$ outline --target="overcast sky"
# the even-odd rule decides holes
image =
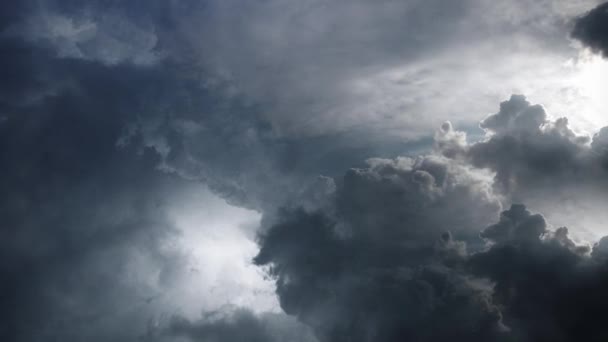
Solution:
[[[0,2],[0,340],[9,342],[72,341],[218,342],[607,341],[608,263],[608,69],[608,4],[598,0],[254,0],[24,0]]]

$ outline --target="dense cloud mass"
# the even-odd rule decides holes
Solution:
[[[578,135],[568,127],[568,118],[560,118],[554,121],[549,119],[543,107],[539,105],[531,105],[522,95],[513,95],[509,100],[501,103],[499,112],[489,116],[479,124],[489,135],[488,139],[477,143],[469,144],[463,139],[454,139],[464,133],[454,132],[450,126],[445,126],[438,134],[438,147],[446,155],[457,158],[461,157],[477,167],[490,169],[496,172],[496,181],[507,192],[525,191],[529,187],[553,186],[558,183],[585,182],[602,183],[607,170],[604,164],[606,156],[605,128],[591,138],[584,135]]]
[[[312,326],[321,341],[399,341],[404,339],[418,341],[450,341],[455,338],[468,341],[547,341],[604,340],[608,334],[603,322],[604,292],[608,279],[604,240],[595,245],[591,254],[588,246],[578,245],[569,238],[565,226],[550,232],[542,215],[530,213],[524,205],[515,205],[501,214],[499,222],[487,227],[480,236],[491,245],[488,249],[475,252],[467,249],[467,241],[458,241],[449,232],[439,233],[423,221],[393,222],[392,227],[403,235],[419,229],[430,229],[429,235],[399,239],[392,234],[385,234],[391,238],[381,242],[375,241],[360,231],[343,231],[348,217],[331,218],[324,212],[307,213],[300,211],[285,213],[282,221],[262,237],[262,249],[255,261],[260,264],[271,264],[271,272],[277,279],[277,290],[284,310]],[[366,208],[362,211],[382,210]]]
[[[262,237],[260,254],[256,258],[257,264],[271,264],[271,274],[277,277],[277,289],[283,309],[314,327],[322,341],[395,341],[404,339],[423,340],[444,340],[455,337],[467,340],[483,340],[495,336],[501,329],[499,312],[490,302],[491,286],[480,280],[476,281],[459,272],[458,267],[466,253],[466,244],[454,240],[452,234],[472,241],[479,234],[475,227],[480,222],[486,222],[498,212],[500,206],[488,185],[489,180],[439,158],[422,158],[417,160],[371,160],[369,168],[350,171],[345,175],[330,207],[310,213],[299,210],[283,213],[282,220]]]
[[[4,73],[0,88],[0,162],[2,166],[0,209],[2,214],[0,260],[1,286],[0,339],[4,341],[45,341],[52,340],[75,341],[134,341],[144,334],[151,319],[180,309],[167,298],[183,273],[188,273],[188,252],[172,245],[180,232],[168,214],[172,199],[192,185],[182,179],[168,176],[158,168],[164,159],[157,149],[142,143],[142,136],[130,136],[132,144],[124,144],[120,138],[128,132],[128,124],[156,106],[169,106],[176,93],[163,97],[167,89],[176,90],[184,84],[176,81],[170,66],[150,69],[121,60],[121,64],[95,62],[97,58],[57,55],[50,46],[33,44],[15,36],[14,25],[34,3],[2,4],[2,14],[14,14],[3,18],[1,28],[12,28],[0,37],[1,62]]]
[[[123,1],[24,0],[0,2],[0,314],[0,340],[10,342],[55,341],[369,342],[374,341],[598,341],[608,339],[603,321],[608,277],[608,217],[604,207],[608,185],[608,126],[588,136],[575,128],[576,119],[556,118],[535,99],[556,99],[545,87],[570,96],[579,89],[553,74],[583,65],[567,36],[574,18],[573,37],[606,56],[606,7],[595,0],[571,1],[408,0],[352,1],[133,0]],[[526,90],[533,96],[513,95],[494,113],[477,123],[503,97]],[[568,107],[583,106],[575,95]]]
[[[281,222],[262,235],[257,263],[271,266],[271,272],[277,279],[277,290],[284,310],[314,327],[322,341],[396,341],[404,339],[419,341],[476,340],[569,341],[580,339],[603,340],[607,333],[601,322],[601,288],[606,285],[605,260],[601,258],[602,242],[591,251],[587,245],[574,243],[565,227],[550,231],[543,215],[530,213],[524,205],[515,205],[501,214],[499,223],[490,224],[501,204],[515,199],[536,199],[530,194],[541,192],[547,197],[558,191],[593,188],[596,195],[606,195],[605,128],[591,138],[572,132],[565,117],[551,121],[542,106],[530,104],[524,96],[514,95],[500,105],[500,111],[481,121],[480,126],[488,132],[487,139],[468,144],[465,133],[454,130],[450,123],[444,124],[436,135],[435,147],[444,157],[433,156],[394,160],[370,159],[368,168],[351,170],[338,180],[333,202],[320,210],[284,212]],[[492,247],[484,250],[482,239]],[[482,170],[491,170],[493,177]]]
[[[604,57],[608,57],[608,3],[604,3],[593,9],[577,20],[573,31],[572,36],[591,48],[592,49],[604,55]]]
[[[154,172],[154,165],[160,160],[152,150],[142,150],[139,156],[131,151],[117,151],[114,146],[115,137],[121,130],[120,94],[129,90],[103,68],[94,65],[57,63],[50,69],[39,71],[41,64],[49,61],[42,51],[35,55],[19,42],[3,40],[2,66],[21,82],[10,82],[12,94],[3,93],[2,112],[10,117],[0,125],[1,162],[3,166],[1,207],[2,217],[2,310],[1,339],[7,341],[23,341],[73,338],[129,340],[138,333],[131,330],[143,323],[131,312],[115,312],[114,301],[128,303],[125,308],[136,309],[143,301],[127,279],[125,263],[130,255],[142,253],[152,263],[170,269],[176,255],[161,253],[160,242],[173,231],[171,225],[158,209],[175,184]],[[62,83],[48,73],[60,75],[67,68],[80,70],[80,79],[69,81],[89,84],[88,90],[74,89],[59,96],[52,94]],[[104,93],[113,100],[106,101],[96,95]],[[139,77],[136,72],[129,77]]]
[[[565,224],[574,226],[579,230],[588,230],[589,235],[598,235],[593,231],[602,231],[601,223],[606,219],[604,211],[599,204],[603,199],[608,188],[608,171],[606,143],[606,128],[601,129],[591,137],[584,134],[577,133],[571,129],[567,118],[550,119],[541,105],[532,105],[523,95],[513,95],[509,100],[502,103],[498,112],[489,116],[479,124],[486,132],[486,137],[479,142],[467,143],[466,134],[453,129],[450,124],[445,124],[436,134],[435,148],[445,156],[494,172],[495,189],[513,202],[523,202],[548,215],[551,219]],[[551,201],[546,198],[556,199]]]
[[[606,304],[603,292],[608,280],[606,260],[599,257],[604,247],[600,243],[594,247],[590,258],[587,246],[578,246],[568,238],[568,230],[562,227],[552,232],[546,232],[546,224],[542,216],[530,213],[523,205],[513,205],[510,210],[503,212],[499,222],[483,231],[482,236],[494,243],[489,250],[472,255],[469,260],[469,264],[474,274],[488,278],[495,283],[493,297],[494,303],[502,308],[505,323],[512,328],[512,334],[516,340],[533,341],[563,341],[586,340],[599,341],[608,338],[608,333],[602,321],[602,309]]]

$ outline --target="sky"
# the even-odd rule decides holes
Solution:
[[[72,341],[206,342],[545,341],[608,341],[606,318],[608,275],[608,99],[608,4],[598,0],[377,0],[26,0],[0,2],[0,340],[9,342]]]

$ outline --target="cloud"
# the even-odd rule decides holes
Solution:
[[[478,49],[457,43],[475,37],[487,27],[508,36],[508,29],[525,32],[530,28],[516,21],[527,15],[539,18],[543,12],[548,21],[534,22],[534,33],[558,38],[561,17],[571,14],[584,4],[569,7],[558,4],[530,5],[526,0],[503,6],[499,10],[485,1],[460,1],[446,6],[437,2],[410,2],[388,1],[372,6],[363,2],[328,4],[319,1],[254,4],[245,4],[239,1],[171,4],[156,2],[126,4],[99,2],[80,4],[45,1],[20,23],[20,34],[36,45],[52,45],[53,51],[77,51],[70,56],[108,65],[138,63],[139,57],[153,54],[164,57],[154,61],[163,72],[156,80],[158,86],[146,85],[147,97],[134,96],[141,102],[136,119],[130,121],[126,136],[136,136],[136,140],[120,139],[121,144],[134,140],[161,153],[163,169],[190,179],[202,180],[236,204],[262,210],[295,200],[319,174],[334,176],[360,160],[375,156],[393,157],[403,153],[397,149],[407,149],[445,118],[456,116],[467,122],[486,109],[476,99],[457,105],[450,103],[434,108],[439,99],[470,99],[469,94],[458,94],[446,88],[446,84],[470,75],[453,75],[452,70],[470,70],[454,60],[453,48],[462,51],[467,61],[480,59],[469,54]],[[479,11],[491,13],[492,20],[467,24],[471,18],[486,18]],[[87,25],[94,28],[95,35],[74,33]],[[437,25],[423,18],[438,16],[448,18]],[[37,97],[52,95],[61,89],[42,89]],[[365,97],[386,86],[380,98],[370,99]],[[53,30],[39,28],[55,21],[62,23]],[[359,113],[373,114],[372,120],[356,119]],[[214,153],[218,145],[226,151],[222,154]],[[427,137],[421,139],[422,144],[431,142]],[[287,12],[294,20],[284,20]],[[451,96],[436,96],[438,91]],[[316,32],[305,27],[319,27]],[[393,100],[406,103],[392,105]]]
[[[312,136],[363,129],[377,136],[390,135],[414,139],[427,135],[445,119],[456,119],[470,124],[477,120],[477,113],[490,110],[497,100],[517,90],[548,102],[561,97],[566,89],[579,99],[574,85],[563,80],[574,72],[563,65],[566,60],[575,59],[578,51],[569,46],[567,20],[593,5],[595,1],[568,2],[519,0],[503,4],[484,0],[453,1],[448,4],[438,1],[384,1],[373,5],[363,1],[329,3],[325,1],[268,1],[260,4],[238,1],[209,1],[198,5],[190,3],[164,8],[161,24],[169,21],[170,25],[158,25],[159,46],[168,57],[194,64],[189,67],[195,70],[204,69],[209,79],[230,84],[229,91],[263,107],[263,116],[279,134],[287,136]],[[479,88],[490,89],[480,95]]]
[[[370,232],[355,230],[345,217],[324,212],[285,211],[281,221],[260,237],[261,250],[256,259],[257,263],[270,266],[270,272],[277,280],[277,290],[283,309],[313,327],[320,341],[368,341],[380,339],[387,341],[410,339],[422,341],[447,341],[456,338],[472,341],[503,340],[537,341],[542,340],[568,341],[603,336],[605,330],[601,321],[602,289],[606,286],[605,239],[595,245],[591,254],[588,246],[577,244],[569,238],[567,228],[550,230],[543,216],[532,213],[523,205],[515,205],[501,213],[499,221],[483,230],[480,236],[491,245],[478,251],[468,251],[466,242],[455,240],[450,233],[439,234],[425,223],[424,216],[441,215],[441,207],[435,212],[422,213],[412,222],[414,215],[408,215],[409,221],[394,222],[391,227],[400,234],[389,233],[379,224],[369,226]],[[427,235],[415,234],[416,229],[431,228]],[[362,207],[362,211],[381,210]]]
[[[603,245],[595,245],[591,258],[586,254],[590,250],[585,246],[576,246],[568,237],[567,228],[560,228],[551,234],[542,234],[547,227],[541,215],[529,213],[522,205],[515,205],[503,213],[499,223],[484,230],[481,234],[495,244],[489,250],[472,255],[468,262],[474,274],[478,276],[487,277],[495,283],[493,299],[494,304],[502,308],[504,321],[511,329],[514,337],[523,341],[555,340],[560,341],[601,338],[606,334],[605,328],[598,318],[604,304],[601,295],[607,279],[605,259],[599,257]]]
[[[538,240],[541,235],[545,233],[546,223],[543,217],[539,214],[533,215],[522,205],[513,205],[509,211],[502,212],[499,223],[493,225],[487,228],[481,233],[481,237],[492,241],[496,243],[503,243],[512,242],[523,243]]]
[[[603,3],[583,15],[577,19],[574,28],[572,32],[572,36],[580,41],[585,45],[589,47],[596,52],[601,53],[604,57],[608,57],[608,26],[607,22],[608,14],[608,3]]]
[[[137,269],[153,270],[164,276],[181,263],[181,252],[164,246],[163,242],[172,239],[176,229],[164,213],[166,196],[179,187],[179,183],[168,179],[154,169],[160,158],[150,149],[117,151],[113,143],[123,128],[119,118],[127,108],[121,108],[120,93],[131,92],[131,86],[120,79],[137,80],[142,74],[132,70],[122,70],[121,75],[107,73],[106,67],[76,62],[56,61],[40,50],[33,50],[5,38],[1,40],[3,69],[16,71],[21,82],[12,82],[12,78],[5,79],[2,89],[2,109],[8,118],[0,125],[0,162],[7,166],[0,181],[3,195],[0,204],[2,234],[0,272],[4,280],[0,286],[2,301],[0,339],[7,341],[27,341],[45,339],[80,340],[133,340],[145,326],[149,310],[143,298],[152,295],[145,281],[134,280],[131,262],[139,258],[145,260]],[[162,275],[150,283],[161,284]],[[71,85],[61,90],[63,81]],[[34,92],[45,96],[31,96]],[[107,98],[98,97],[104,92]]]
[[[270,265],[270,273],[277,278],[277,292],[283,309],[314,328],[321,341],[365,341],[374,340],[393,341],[407,339],[440,341],[455,337],[468,340],[487,340],[503,336],[499,310],[490,303],[491,286],[480,279],[474,279],[458,270],[466,254],[466,244],[453,239],[458,237],[471,243],[471,248],[481,248],[476,225],[480,222],[490,222],[501,207],[489,184],[492,179],[439,157],[422,157],[418,159],[370,160],[368,168],[351,170],[340,180],[332,203],[319,211],[286,210],[280,215],[279,222],[260,237],[261,250],[255,260],[258,265]]]
[[[4,30],[3,35],[18,37],[37,45],[49,47],[60,58],[73,58],[100,62],[107,65],[113,65],[123,63],[132,63],[136,65],[147,66],[157,63],[161,59],[161,55],[156,50],[158,39],[150,27],[146,27],[142,24],[131,20],[122,13],[106,7],[103,12],[97,12],[86,6],[78,6],[63,8],[55,6],[51,2],[39,4],[35,10],[31,10],[22,21],[18,21]]]
[[[602,129],[592,137],[577,133],[571,129],[567,118],[551,119],[542,106],[531,104],[523,95],[513,95],[509,100],[501,103],[499,111],[482,120],[479,126],[486,131],[486,137],[479,142],[466,142],[465,132],[459,132],[447,125],[437,132],[435,147],[443,154],[457,160],[461,160],[480,168],[488,169],[495,173],[495,186],[498,192],[504,194],[512,201],[526,203],[530,206],[545,213],[551,220],[564,223],[578,231],[589,229],[594,236],[585,238],[595,239],[606,233],[600,223],[604,214],[598,202],[608,187],[604,136],[606,129]],[[590,218],[583,222],[580,216]]]
[[[515,95],[501,104],[499,112],[480,121],[488,136],[481,141],[469,143],[464,133],[456,131],[449,122],[443,125],[435,136],[435,148],[445,156],[432,155],[415,158],[369,159],[367,168],[351,169],[341,178],[335,179],[336,188],[322,207],[310,209],[287,209],[260,237],[260,251],[255,263],[268,266],[277,283],[277,290],[282,308],[312,327],[321,341],[417,340],[440,341],[454,339],[479,340],[566,341],[603,335],[602,324],[596,319],[601,303],[591,303],[605,284],[604,238],[592,248],[573,239],[565,226],[554,230],[542,215],[534,213],[519,203],[502,212],[497,223],[493,223],[502,204],[517,198],[529,199],[535,206],[562,207],[552,195],[564,191],[576,191],[575,201],[585,199],[591,186],[598,196],[605,192],[604,128],[592,138],[574,133],[565,118],[551,120],[542,106],[530,104],[524,96]]]
[[[210,341],[233,342],[249,341],[258,342],[316,342],[315,338],[307,328],[291,317],[281,314],[269,314],[257,315],[248,310],[236,308],[226,308],[219,311],[206,313],[199,321],[191,321],[179,316],[173,316],[166,322],[158,323],[149,330],[145,338],[146,341],[161,341],[165,342],[174,341]]]
[[[562,46],[563,21],[573,10],[560,3],[520,1],[498,6],[482,1],[383,1],[372,6],[364,1],[345,2],[301,1],[247,3],[240,1],[173,2],[145,1],[114,2],[30,1],[0,5],[0,58],[4,75],[0,83],[0,163],[6,166],[1,180],[0,296],[0,339],[8,341],[61,340],[207,339],[310,340],[310,332],[287,316],[241,309],[215,317],[192,318],[191,311],[206,311],[223,297],[198,304],[200,291],[188,298],[178,283],[193,273],[187,249],[179,244],[183,221],[174,218],[178,202],[202,183],[231,203],[263,213],[257,265],[270,268],[283,309],[313,328],[320,341],[417,340],[503,340],[513,336],[554,337],[557,325],[564,336],[578,336],[584,328],[602,333],[592,319],[564,324],[567,306],[585,317],[577,301],[588,304],[601,286],[605,241],[601,239],[590,253],[563,229],[551,230],[546,220],[517,205],[495,220],[503,205],[519,198],[535,202],[534,191],[548,207],[558,201],[546,188],[569,192],[583,183],[603,194],[606,165],[606,128],[590,139],[576,133],[564,119],[551,120],[543,109],[516,95],[482,123],[489,136],[474,144],[455,128],[468,124],[499,95],[519,82],[505,76],[569,57],[572,49]],[[566,291],[557,281],[544,298],[536,287],[517,277],[520,271],[535,280],[547,262],[551,280],[566,276],[574,287]],[[230,295],[228,287],[241,291],[256,282],[233,272],[220,293],[234,301],[248,296]],[[504,272],[502,250],[512,248],[532,267]],[[491,83],[508,85],[494,94],[474,96],[463,80],[470,80],[475,92]],[[538,304],[548,323],[535,325],[523,300]],[[514,37],[517,42],[517,65],[486,60],[485,51],[508,61]],[[256,227],[222,229],[222,235],[237,234],[241,244]],[[441,127],[434,140],[426,132],[449,116],[463,119]],[[538,41],[556,42],[548,58]],[[443,153],[415,157],[433,145]],[[221,213],[212,201],[203,199],[201,204]],[[158,314],[174,317],[157,326]],[[477,64],[485,66],[480,76],[470,68]],[[548,297],[561,308],[550,312]],[[251,240],[246,253],[256,250]]]
[[[60,58],[53,49],[11,36],[0,36],[2,67],[7,76],[0,82],[0,111],[4,119],[0,124],[0,162],[7,166],[0,181],[3,196],[0,200],[1,223],[0,262],[1,285],[0,339],[4,341],[30,341],[56,339],[67,341],[134,341],[146,332],[148,322],[159,315],[194,310],[212,309],[216,303],[204,303],[214,284],[225,280],[204,261],[196,265],[210,277],[216,277],[200,284],[210,286],[197,289],[196,296],[184,299],[183,292],[191,289],[179,282],[192,279],[192,257],[179,238],[184,227],[172,217],[176,199],[188,191],[205,192],[205,187],[170,175],[158,169],[164,157],[133,135],[131,145],[116,146],[127,126],[155,105],[167,104],[159,94],[167,87],[179,85],[166,66],[156,65],[144,68],[130,63],[111,64],[80,58]],[[224,289],[222,294],[214,294],[217,301],[223,298],[237,301],[250,295],[243,292],[255,287],[257,278],[242,278],[252,283]],[[228,205],[219,200],[223,206],[203,198],[200,203],[219,212]],[[247,239],[239,227],[230,227],[237,244]],[[225,267],[240,263],[247,264],[249,260],[231,260]],[[232,276],[244,276],[239,267],[234,267]],[[196,227],[202,231],[208,228],[203,221]],[[248,247],[255,253],[255,244],[250,240]],[[231,290],[238,290],[238,295],[230,296]],[[271,286],[260,290],[272,291]]]

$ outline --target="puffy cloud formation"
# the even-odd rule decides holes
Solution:
[[[560,118],[554,121],[549,120],[542,106],[530,104],[523,96],[515,95],[508,100],[502,103],[499,112],[486,118],[480,124],[490,135],[488,140],[471,145],[467,155],[475,166],[489,168],[496,172],[498,182],[507,189],[523,188],[529,186],[542,186],[544,182],[571,181],[589,180],[595,182],[603,180],[599,175],[608,171],[599,163],[605,157],[602,152],[602,133],[598,133],[590,144],[587,136],[577,134],[570,129],[566,118]]]
[[[546,226],[544,218],[540,214],[531,215],[523,205],[513,205],[509,210],[502,213],[499,222],[487,228],[481,232],[481,237],[496,243],[520,242],[524,243],[537,240],[545,232]]]
[[[313,327],[320,341],[400,341],[405,339],[419,341],[450,341],[455,338],[470,341],[572,341],[582,339],[603,339],[608,332],[602,321],[603,293],[608,277],[604,238],[592,250],[572,241],[565,227],[550,231],[542,215],[532,213],[522,205],[514,205],[502,213],[498,222],[487,227],[479,235],[491,245],[476,252],[467,249],[467,243],[456,240],[451,234],[437,231],[425,216],[442,215],[442,207],[436,204],[430,205],[438,211],[408,216],[407,220],[395,220],[391,225],[392,230],[373,224],[356,229],[347,214],[332,215],[327,212],[292,211],[283,213],[282,220],[261,237],[261,250],[255,262],[270,265],[270,273],[277,278],[277,290],[283,310]],[[379,207],[360,207],[361,212],[393,215]],[[416,202],[402,202],[401,206],[407,211]],[[415,234],[417,230],[427,230],[425,234]]]
[[[478,142],[468,142],[465,133],[454,130],[449,123],[436,132],[435,148],[446,156],[480,168],[491,170],[495,175],[495,189],[513,202],[523,202],[542,212],[554,221],[574,227],[578,230],[588,229],[589,238],[594,239],[606,232],[600,223],[607,218],[600,204],[608,188],[608,171],[606,141],[606,127],[591,137],[577,133],[571,129],[567,118],[550,119],[541,105],[532,105],[523,95],[515,95],[501,104],[498,112],[487,117],[479,124],[486,132],[486,136]]]
[[[604,57],[608,57],[608,3],[603,3],[577,19],[575,26],[572,32],[572,36],[595,51],[601,53]]]
[[[483,173],[449,161],[440,157],[428,156],[414,159],[406,158],[399,158],[395,160],[377,159],[368,159],[369,167],[364,169],[352,169],[345,174],[336,195],[336,214],[342,217],[354,233],[363,235],[373,241],[377,239],[388,241],[414,239],[436,235],[440,232],[449,230],[460,237],[468,237],[471,232],[476,236],[475,225],[484,225],[492,221],[500,208],[497,196],[492,192],[490,176]],[[408,229],[397,229],[401,225]]]
[[[584,135],[578,135],[569,127],[567,118],[560,118],[551,122],[542,106],[530,104],[523,95],[513,95],[509,100],[501,103],[499,112],[489,116],[480,123],[480,127],[486,131],[488,137],[480,142],[468,143],[463,133],[454,131],[450,125],[446,125],[436,134],[436,146],[444,155],[464,160],[480,168],[488,168],[496,173],[496,181],[507,192],[525,191],[529,187],[551,186],[558,182],[575,182],[585,181],[598,182],[602,180],[601,174],[607,171],[602,165],[601,160],[605,158],[603,137],[605,129],[596,134],[592,140]]]
[[[577,134],[569,128],[566,118],[550,120],[542,106],[530,104],[524,96],[514,95],[502,104],[498,113],[490,115],[479,124],[489,134],[482,141],[470,143],[447,122],[435,135],[435,148],[445,156],[368,160],[368,168],[352,169],[336,181],[336,189],[324,206],[310,210],[286,210],[260,238],[261,249],[255,263],[268,266],[277,283],[277,291],[283,309],[313,327],[321,341],[397,341],[405,339],[420,341],[475,340],[568,341],[606,336],[597,310],[604,305],[598,297],[607,278],[604,239],[591,248],[573,240],[565,227],[552,230],[542,215],[531,213],[524,205],[516,204],[502,212],[497,223],[492,224],[502,204],[517,198],[537,199],[531,193],[551,194],[551,189],[579,189],[581,197],[589,194],[587,186],[593,187],[596,194],[605,194],[605,128],[591,138]],[[549,205],[561,204],[544,198]]]
[[[587,246],[578,246],[568,238],[567,228],[560,228],[550,234],[543,234],[546,230],[546,224],[542,216],[530,213],[526,208],[520,205],[514,205],[509,210],[502,213],[499,223],[491,226],[481,233],[493,244],[489,250],[472,255],[467,262],[473,274],[489,279],[494,282],[493,303],[502,308],[503,322],[511,328],[511,334],[515,340],[528,341],[556,341],[601,340],[607,337],[608,332],[600,319],[602,308],[606,305],[603,292],[608,280],[608,265],[602,255],[604,247],[602,243],[596,244],[589,258]]]
[[[322,341],[392,341],[403,340],[438,341],[456,338],[467,340],[485,340],[501,336],[500,312],[491,302],[491,286],[480,279],[472,279],[458,269],[466,256],[466,245],[453,239],[458,237],[479,244],[477,225],[482,222],[489,223],[498,212],[500,205],[490,187],[491,179],[440,157],[428,157],[419,159],[369,160],[369,168],[349,170],[340,181],[331,204],[319,211],[307,212],[300,210],[283,212],[279,223],[262,235],[260,252],[255,263],[271,266],[271,274],[277,277],[277,291],[283,309],[313,327]]]

